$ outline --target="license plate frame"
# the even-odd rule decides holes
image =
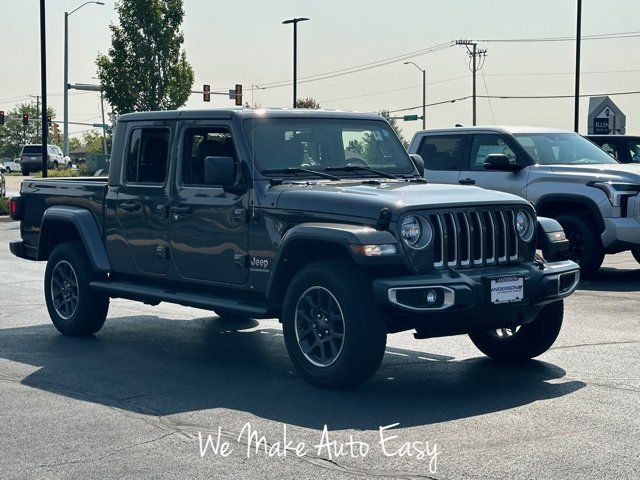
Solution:
[[[505,275],[503,276],[493,277],[488,279],[489,293],[489,300],[491,304],[496,305],[518,303],[524,301],[524,276],[520,275]]]

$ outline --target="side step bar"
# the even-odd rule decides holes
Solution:
[[[255,318],[270,318],[274,316],[274,311],[266,301],[262,303],[253,301],[249,303],[240,299],[230,299],[197,292],[169,289],[161,287],[141,285],[136,283],[121,281],[91,281],[90,287],[107,293],[112,297],[122,298],[141,301],[149,303],[158,303],[162,301],[187,306],[209,310],[223,309]]]

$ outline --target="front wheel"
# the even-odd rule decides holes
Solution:
[[[592,276],[598,271],[603,262],[605,253],[600,237],[598,233],[598,229],[594,222],[584,215],[570,214],[564,214],[556,215],[555,219],[560,223],[564,230],[569,241],[569,250],[556,255],[552,260],[573,260],[581,267],[581,275],[585,278]]]
[[[374,309],[371,288],[371,278],[349,262],[332,260],[315,262],[301,269],[292,280],[286,293],[283,308],[283,331],[287,350],[295,368],[305,380],[314,385],[327,388],[342,388],[356,385],[369,379],[377,370],[382,360],[386,344],[386,329],[383,321]]]
[[[548,350],[558,337],[563,321],[563,300],[546,305],[532,322],[518,327],[506,328],[485,332],[470,334],[470,338],[476,347],[484,354],[494,359],[504,361],[520,361],[530,359],[540,355]]]
[[[44,290],[46,302],[50,317],[57,330],[64,335],[79,336],[86,336],[95,333],[101,329],[105,321],[109,305],[109,297],[103,293],[95,291],[90,288],[90,282],[95,276],[82,242],[75,241],[60,244],[54,248],[48,259],[45,274]]]

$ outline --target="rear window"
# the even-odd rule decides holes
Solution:
[[[424,138],[418,152],[425,162],[425,168],[429,170],[461,170],[464,147],[464,135],[458,134],[452,135],[428,136]]]
[[[39,145],[27,145],[23,147],[22,155],[36,155],[41,154],[43,148]]]

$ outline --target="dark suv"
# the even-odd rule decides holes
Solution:
[[[612,156],[621,163],[631,163],[640,164],[640,136],[620,135],[587,135],[586,137]]]
[[[339,387],[361,383],[376,371],[384,354],[387,334],[414,329],[416,338],[468,334],[481,351],[500,360],[523,360],[539,355],[550,347],[559,333],[563,316],[563,298],[575,291],[580,269],[572,260],[549,263],[535,254],[538,247],[549,257],[568,243],[558,222],[538,217],[528,202],[516,196],[470,187],[430,184],[423,179],[421,157],[410,157],[387,122],[381,116],[327,111],[292,110],[272,111],[242,109],[136,113],[120,116],[116,129],[109,178],[24,180],[20,197],[12,199],[13,217],[21,220],[22,241],[11,243],[12,253],[31,260],[46,260],[45,296],[52,321],[63,335],[92,335],[104,325],[110,298],[121,297],[156,305],[162,301],[209,309],[224,317],[279,318],[283,324],[284,340],[294,366],[307,381],[320,386]]]

